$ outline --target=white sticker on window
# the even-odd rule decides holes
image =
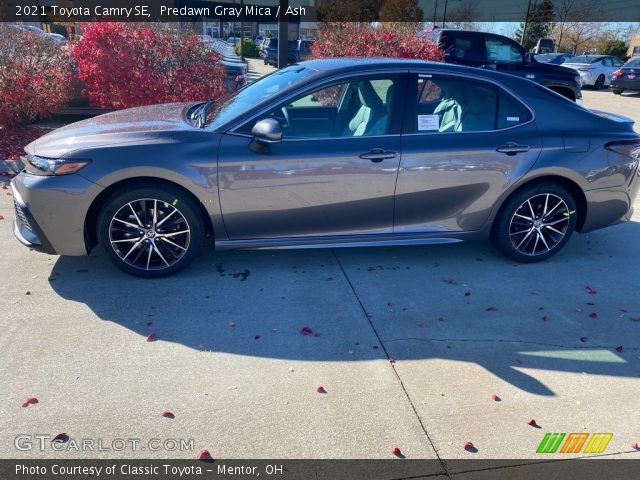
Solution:
[[[516,122],[520,121],[519,117],[510,116],[509,118],[508,116],[506,120],[509,122]]]
[[[440,121],[439,120],[439,115],[436,114],[432,115],[418,115],[418,130],[423,131],[438,130]]]

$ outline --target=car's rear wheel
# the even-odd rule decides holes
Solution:
[[[623,90],[618,89],[614,89],[612,90],[613,94],[617,95],[621,95],[623,92]]]
[[[603,74],[599,75],[594,84],[594,88],[597,90],[599,90],[603,88],[605,82],[605,78]]]
[[[122,270],[132,275],[149,278],[171,275],[186,267],[202,249],[205,233],[205,227],[203,219],[194,201],[176,189],[165,186],[153,186],[149,185],[117,192],[107,200],[98,218],[98,238],[110,259]]]
[[[577,218],[576,204],[571,194],[563,187],[553,184],[548,185],[536,184],[519,190],[507,200],[501,209],[494,224],[493,233],[493,241],[501,251],[511,258],[524,263],[531,263],[541,261],[551,257],[561,250],[568,240],[575,229]]]

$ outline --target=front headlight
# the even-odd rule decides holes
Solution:
[[[41,175],[63,175],[75,173],[90,163],[90,160],[78,159],[53,159],[42,157],[35,155],[27,155],[25,165],[30,173]]]

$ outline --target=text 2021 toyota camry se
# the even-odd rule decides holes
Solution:
[[[639,183],[640,140],[628,118],[584,108],[529,80],[488,70],[419,61],[384,59],[338,59],[309,61],[282,69],[216,102],[160,105],[109,113],[56,130],[26,146],[25,170],[11,181],[16,210],[14,233],[24,245],[63,255],[85,255],[100,242],[117,267],[144,278],[166,275],[184,268],[198,253],[208,237],[218,249],[291,248],[429,244],[489,238],[507,255],[521,262],[540,261],[557,253],[575,230],[587,232],[629,219]]]

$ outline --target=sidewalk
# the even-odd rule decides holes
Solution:
[[[269,65],[265,65],[262,58],[246,58],[248,68],[247,79],[249,82],[253,82],[262,77],[272,72],[277,69],[274,67]]]

